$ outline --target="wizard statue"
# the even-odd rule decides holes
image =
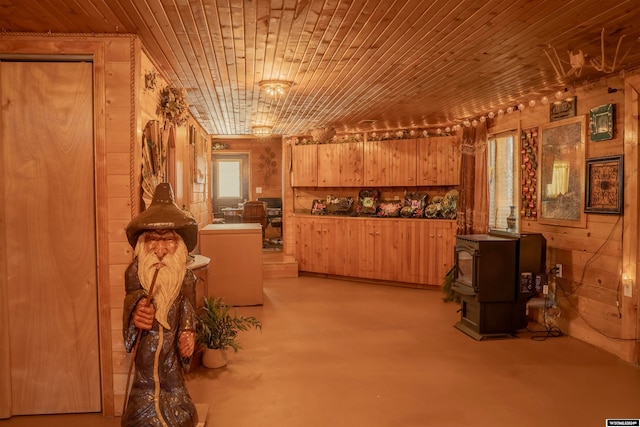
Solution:
[[[156,187],[151,205],[129,223],[126,229],[127,238],[134,250],[135,258],[125,271],[125,285],[126,293],[123,316],[123,333],[126,350],[133,353],[135,372],[122,417],[121,426],[136,426],[191,427],[197,425],[197,412],[185,385],[183,369],[187,367],[195,347],[195,275],[187,266],[189,253],[197,243],[197,222],[190,213],[179,208],[174,201],[173,191],[169,183],[161,183]]]

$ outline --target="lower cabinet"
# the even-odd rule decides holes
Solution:
[[[307,215],[296,215],[296,256],[300,271],[428,285],[441,285],[445,274],[452,266],[456,226],[454,220],[439,220],[392,218],[382,218],[322,217]]]

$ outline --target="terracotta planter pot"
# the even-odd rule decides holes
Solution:
[[[226,356],[223,350],[217,349],[212,349],[206,348],[203,354],[202,361],[202,365],[208,368],[218,368],[226,366],[227,362]]]

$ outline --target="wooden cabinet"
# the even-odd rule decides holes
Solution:
[[[417,140],[417,173],[418,181],[417,185],[422,186],[436,186],[459,185],[460,177],[460,142],[458,138],[454,136],[443,137],[423,138]]]
[[[452,266],[455,237],[455,221],[448,220],[388,219],[360,218],[321,217],[297,215],[296,219],[297,241],[297,260],[301,271],[352,277],[430,285],[441,285],[443,277]]]
[[[401,140],[367,141],[364,145],[364,184],[368,186],[417,186],[416,151],[417,140],[413,139]]]
[[[324,144],[296,145],[292,146],[292,187],[401,187],[444,186],[459,185],[460,163],[460,140],[455,136],[425,138]]]
[[[398,281],[398,242],[400,236],[396,229],[397,221],[377,220],[365,220],[359,222],[359,226],[358,239],[361,244],[359,263],[360,268],[358,277],[363,277],[381,280]]]
[[[318,157],[318,187],[358,187],[362,185],[363,179],[363,142],[349,142],[347,143],[323,144],[317,145]]]
[[[308,145],[296,145],[292,146],[292,170],[291,185],[295,187],[300,187],[304,186],[309,187],[313,187],[317,186],[317,172],[318,168],[317,145],[313,144]]]

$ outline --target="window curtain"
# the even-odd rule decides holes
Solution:
[[[486,122],[480,122],[475,126],[463,127],[463,131],[461,151],[461,174],[457,218],[457,235],[474,234],[484,234],[488,232],[488,206],[489,202],[488,189],[487,148],[487,135]]]

